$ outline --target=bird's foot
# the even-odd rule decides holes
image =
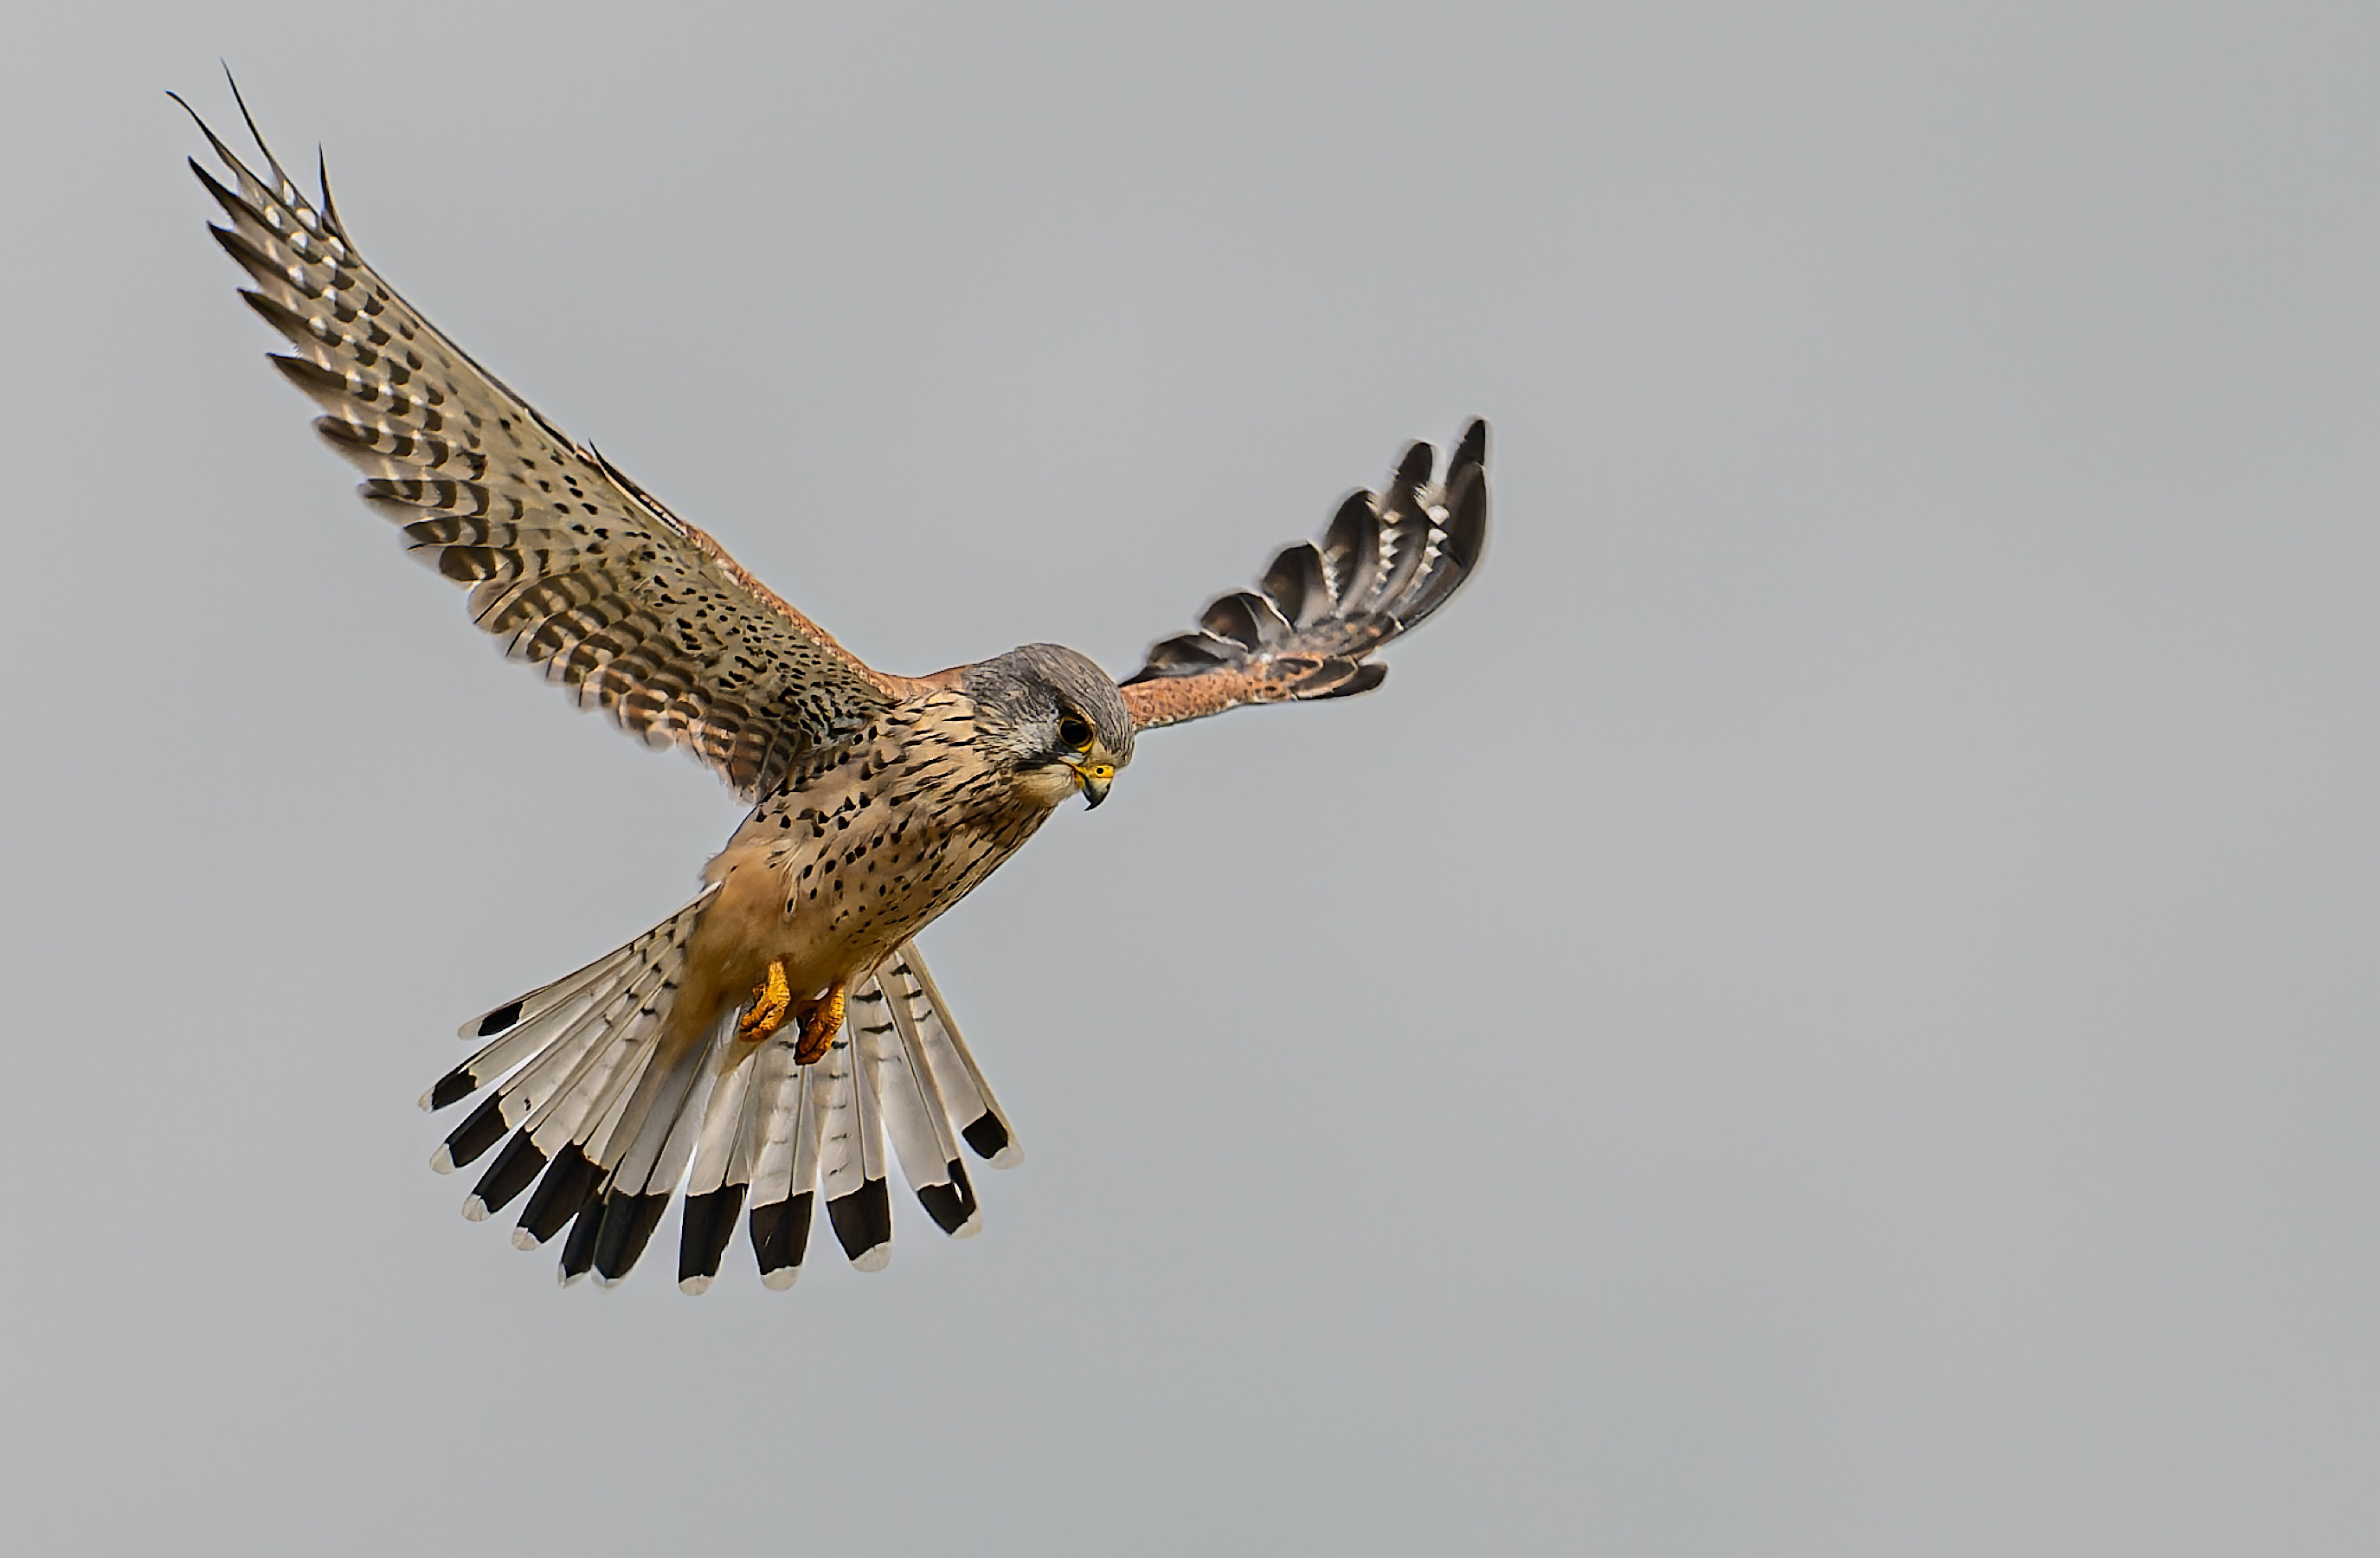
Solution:
[[[798,1065],[813,1064],[826,1056],[844,1019],[846,997],[845,985],[837,980],[821,998],[801,1004],[801,1039],[793,1058]]]
[[[737,1037],[742,1041],[757,1043],[769,1038],[783,1025],[792,1005],[791,994],[782,961],[771,961],[764,982],[756,988],[749,1007],[738,1023]]]

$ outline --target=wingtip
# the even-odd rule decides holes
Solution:
[[[225,165],[235,170],[245,170],[237,156],[188,100],[170,91],[166,94],[181,106],[208,142],[212,150]],[[213,178],[193,157],[189,164],[211,187],[214,185]]]
[[[1468,578],[1480,558],[1486,529],[1485,462],[1490,436],[1485,418],[1472,418],[1463,427],[1435,488],[1429,484],[1437,452],[1426,443],[1408,444],[1378,493],[1356,489],[1341,503],[1317,542],[1281,551],[1261,581],[1261,596],[1244,591],[1219,599],[1200,620],[1200,630],[1152,645],[1141,668],[1121,684],[1128,689],[1169,677],[1207,684],[1172,693],[1129,698],[1139,729],[1176,724],[1246,704],[1350,697],[1377,688],[1386,673],[1370,656],[1433,614]],[[1241,607],[1259,599],[1281,618]]]
[[[1484,467],[1487,459],[1489,431],[1488,424],[1484,418],[1474,417],[1467,425],[1450,460],[1448,469],[1450,484],[1455,474],[1469,467]]]
[[[1424,441],[1413,441],[1401,455],[1395,471],[1395,481],[1399,487],[1418,488],[1428,481],[1436,458],[1436,449]]]
[[[334,195],[328,179],[326,150],[318,143],[318,185],[320,189],[322,216],[328,228],[335,234],[344,235],[344,225],[338,214]]]
[[[273,171],[277,181],[285,185],[287,181],[261,133],[227,60],[219,60],[235,103],[259,152]]]

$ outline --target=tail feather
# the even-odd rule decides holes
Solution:
[[[553,1156],[519,1219],[513,1237],[517,1248],[532,1249],[552,1238],[577,1212],[601,1176],[577,1145],[566,1145]]]
[[[756,1053],[735,1065],[718,1079],[703,1118],[685,1187],[678,1281],[683,1291],[699,1295],[715,1278],[750,1178],[748,1141],[763,1057]]]
[[[914,1050],[923,1054],[964,1141],[995,1169],[1007,1169],[1023,1162],[1023,1153],[1009,1122],[978,1065],[915,943],[905,943],[887,966],[886,981],[893,1016]]]
[[[668,1150],[684,1125],[689,1146],[710,1071],[706,1065],[717,1030],[690,1038],[660,1052],[646,1071],[598,1160],[611,1164],[613,1187],[629,1193],[641,1193],[668,1160]],[[686,1164],[683,1156],[676,1161],[681,1172]]]
[[[570,1143],[586,1150],[615,1104],[624,1102],[624,1090],[640,1076],[666,1013],[637,998],[632,991],[607,1018],[601,1039],[585,1052],[565,1079],[524,1126],[548,1152]]]
[[[564,1096],[559,1085],[580,1075],[579,1065],[598,1040],[665,982],[662,968],[650,968],[625,983],[626,987],[564,1026],[559,1034],[542,1033],[546,1047],[512,1074],[455,1128],[432,1161],[431,1167],[442,1174],[472,1162],[501,1138],[504,1130],[534,1114],[540,1096],[549,1101]]]
[[[462,1025],[457,1035],[465,1039],[486,1038],[492,1041],[441,1079],[419,1100],[424,1109],[439,1110],[473,1093],[533,1053],[540,1053],[555,1029],[605,1001],[646,964],[641,955],[675,924],[674,918],[557,981],[497,1006]],[[711,887],[697,902],[697,907],[717,890]]]
[[[665,1066],[657,1057],[629,1102],[611,1139],[625,1143],[602,1197],[604,1226],[599,1236],[593,1269],[600,1284],[608,1284],[625,1277],[643,1250],[687,1166],[718,1070],[714,1057],[719,1048],[731,1041],[736,1014],[731,1010],[706,1036],[686,1043]]]
[[[557,1008],[557,1015],[573,1014],[556,1029],[538,1023],[536,1037],[544,1046],[518,1068],[455,1130],[431,1162],[440,1173],[473,1161],[492,1145],[496,1132],[544,1115],[565,1093],[601,1039],[626,1011],[662,981],[662,970],[655,968],[638,976],[623,974],[617,987],[609,987],[594,1000]]]
[[[818,1181],[820,1155],[815,1066],[795,1066],[791,1062],[792,1048],[772,1043],[764,1050],[762,1061],[773,1063],[773,1070],[762,1073],[769,1088],[755,1114],[755,1148],[748,1234],[763,1284],[775,1291],[790,1287],[798,1276],[810,1229]]]
[[[854,1268],[866,1272],[880,1271],[890,1260],[891,1226],[880,1106],[863,1075],[848,1022],[819,1065],[821,1074],[814,1089],[820,1100],[820,1177],[831,1225]]]
[[[599,1233],[604,1221],[605,1192],[610,1181],[608,1150],[633,1096],[633,1089],[653,1059],[654,1047],[648,1041],[625,1065],[589,1109],[590,1122],[571,1143],[586,1159],[594,1174],[577,1208],[557,1273],[563,1285],[569,1285],[589,1273],[597,1256]]]
[[[668,936],[676,921],[674,917],[566,976],[493,1008],[468,1021],[457,1029],[457,1036],[466,1039],[506,1036],[535,1025],[591,986],[606,980],[623,966],[638,963],[639,955],[656,942]],[[710,886],[695,903],[704,903],[716,888]]]
[[[617,1044],[601,1044],[621,1015],[639,999],[634,985],[601,1004],[590,1006],[552,1041],[548,1049],[518,1073],[494,1099],[504,1118],[521,1123],[465,1203],[464,1215],[477,1222],[507,1204],[538,1177],[556,1151],[572,1151],[575,1166],[588,1163],[574,1137],[591,1102],[600,1096],[621,1063],[637,1055],[641,1032],[633,1025],[622,1030]],[[545,1215],[557,1202],[551,1195],[525,1212],[515,1242],[525,1249],[551,1236],[561,1225]],[[452,1143],[431,1165],[452,1156]],[[648,1016],[641,1018],[647,1031],[657,1020]]]
[[[870,981],[850,1016],[850,1028],[859,1045],[868,1080],[881,1102],[885,1126],[904,1175],[922,1206],[943,1231],[955,1236],[970,1236],[980,1228],[978,1209],[960,1159],[955,1138],[929,1066],[896,1022],[880,981]]]
[[[590,1190],[576,1211],[559,1263],[558,1272],[561,1284],[566,1287],[584,1277],[591,1267],[595,1257],[597,1238],[601,1223],[600,1193]]]
[[[895,1158],[920,1203],[943,1232],[965,1237],[980,1227],[980,1211],[961,1144],[1002,1168],[1018,1160],[1014,1135],[913,945],[905,944],[872,977],[856,982],[844,1029],[815,1065],[794,1065],[796,1031],[744,1046],[732,1011],[698,1040],[663,1042],[688,943],[715,887],[644,935],[565,977],[483,1014],[462,1029],[482,1046],[423,1097],[435,1109],[481,1094],[432,1161],[443,1172],[494,1152],[465,1202],[465,1216],[479,1221],[525,1198],[513,1242],[531,1249],[563,1234],[559,1275],[565,1285],[591,1273],[602,1286],[623,1279],[648,1246],[672,1199],[684,1189],[678,1274],[683,1290],[699,1294],[712,1283],[739,1219],[746,1222],[764,1285],[783,1289],[797,1277],[819,1201],[845,1255],[859,1271],[880,1271],[891,1259],[890,1161]]]

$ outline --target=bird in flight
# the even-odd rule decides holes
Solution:
[[[1440,469],[1428,444],[1411,444],[1380,491],[1346,498],[1318,542],[1281,550],[1257,588],[1223,594],[1121,684],[1075,651],[1038,643],[919,677],[870,667],[597,453],[565,434],[407,304],[355,250],[323,179],[308,199],[257,136],[261,176],[198,120],[230,182],[189,164],[229,220],[209,229],[251,280],[242,298],[295,348],[269,360],[322,408],[314,428],[364,474],[360,495],[395,524],[412,555],[466,590],[472,622],[575,699],[653,746],[686,748],[753,806],[686,905],[633,941],[462,1026],[477,1050],[422,1095],[431,1111],[480,1096],[432,1158],[443,1173],[492,1155],[464,1205],[480,1221],[526,1197],[513,1238],[525,1249],[562,1237],[561,1280],[624,1278],[682,1187],[679,1285],[698,1294],[713,1281],[741,1216],[764,1284],[782,1289],[798,1275],[818,1200],[846,1258],[865,1271],[890,1260],[889,1156],[945,1234],[976,1232],[979,1207],[961,1148],[1000,1168],[1020,1160],[1014,1135],[915,945],[917,933],[985,879],[1073,796],[1099,806],[1148,731],[1247,705],[1345,697],[1377,688],[1386,673],[1373,653],[1445,603],[1477,565],[1487,530],[1486,424],[1473,420]]]

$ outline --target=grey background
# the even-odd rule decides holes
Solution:
[[[2380,13],[2356,6],[552,7],[19,6],[4,55],[7,497],[5,1160],[5,1534],[18,1552],[1568,1552],[1619,1554],[2305,1553],[2368,1552],[2380,1499],[2374,929]],[[764,1293],[743,1262],[697,1302],[651,1260],[618,1293],[565,1292],[422,1166],[438,1135],[411,1101],[456,1055],[455,1021],[621,941],[677,904],[735,808],[694,764],[643,753],[497,657],[352,497],[207,237],[174,86],[230,129],[220,55],[293,163],[322,142],[364,250],[445,329],[877,663],[913,672],[1052,636],[1122,667],[1382,471],[1402,440],[1494,417],[1497,535],[1477,588],[1393,655],[1380,696],[1158,736],[1096,818],[1069,811],[926,943],[1028,1147],[972,1244],[944,1243],[905,1199],[890,1272],[858,1277],[821,1248],[792,1294]]]

